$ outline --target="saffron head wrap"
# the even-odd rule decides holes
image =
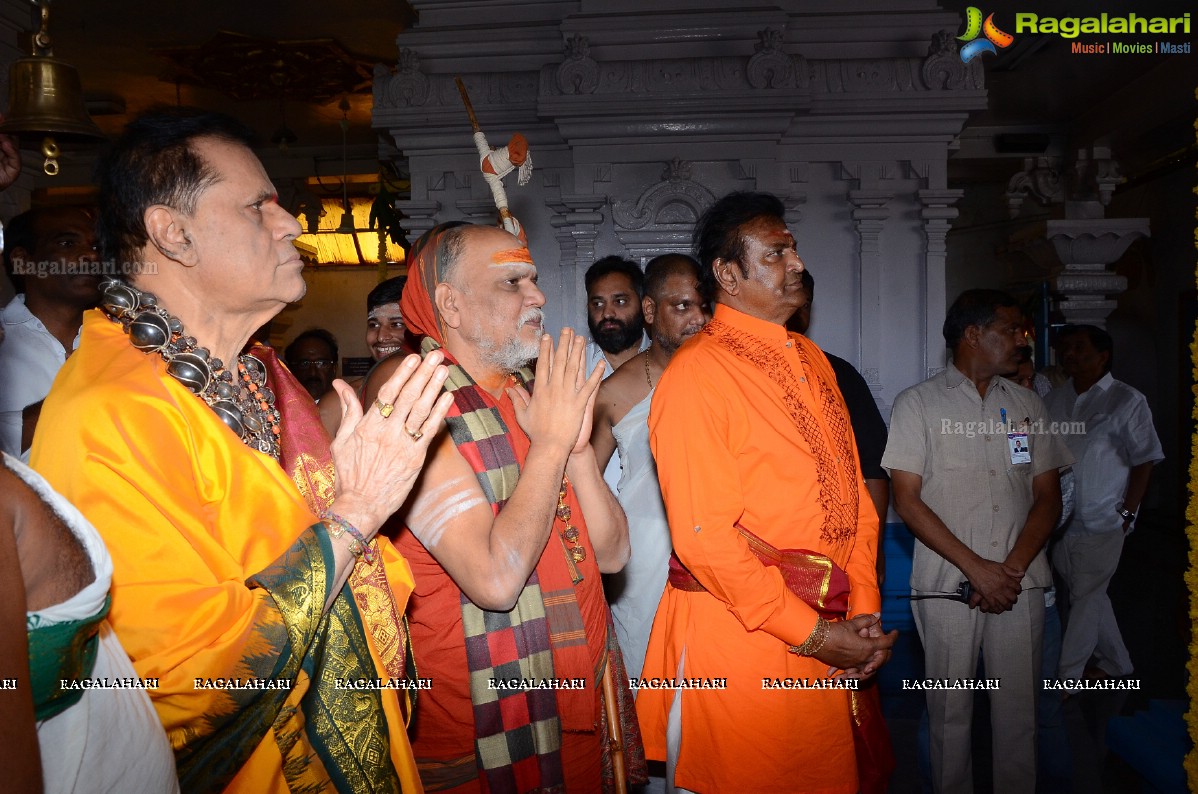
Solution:
[[[408,253],[408,278],[401,297],[400,310],[409,331],[417,337],[430,336],[440,346],[445,345],[439,314],[436,308],[434,297],[436,287],[442,280],[446,264],[443,260],[445,252],[441,243],[446,232],[450,229],[468,224],[460,221],[454,221],[437,225],[419,238]]]

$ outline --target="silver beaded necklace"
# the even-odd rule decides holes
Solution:
[[[102,311],[113,321],[120,323],[135,348],[146,353],[158,353],[167,363],[167,372],[191,392],[201,398],[232,431],[251,449],[279,458],[280,415],[274,404],[274,394],[267,386],[266,366],[253,355],[244,354],[239,357],[236,376],[185,332],[180,320],[159,307],[155,296],[117,280],[105,280],[100,286]]]

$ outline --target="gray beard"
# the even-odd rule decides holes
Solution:
[[[540,348],[540,339],[526,342],[521,340],[517,330],[517,335],[501,343],[482,338],[481,321],[476,321],[475,342],[478,347],[479,356],[483,362],[505,372],[513,372],[522,368],[539,356]],[[519,316],[519,329],[529,319],[539,319],[543,321],[543,312],[537,308],[528,308]]]
[[[512,372],[520,369],[539,356],[540,342],[525,342],[516,337],[498,345],[488,342],[479,341],[479,356],[487,364],[505,372]]]

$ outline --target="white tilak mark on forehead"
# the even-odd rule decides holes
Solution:
[[[370,310],[368,314],[368,319],[377,319],[381,316],[399,316],[401,313],[398,303],[389,303],[377,306]]]
[[[467,477],[459,477],[448,481],[434,489],[414,505],[409,525],[416,537],[429,549],[437,545],[443,536],[450,522],[475,507],[486,504],[485,496],[469,486],[475,481]]]
[[[492,263],[488,265],[489,269],[505,268],[515,270],[532,275],[536,274],[536,268],[524,262],[501,262],[497,263]]]

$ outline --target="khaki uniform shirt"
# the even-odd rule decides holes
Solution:
[[[1074,462],[1061,437],[1051,429],[1043,402],[1035,393],[996,375],[982,399],[972,381],[950,364],[945,371],[899,394],[894,403],[888,442],[881,464],[887,469],[912,472],[922,477],[921,499],[935,512],[957,538],[983,559],[1002,562],[1016,543],[1033,503],[1032,479],[1039,474]],[[958,568],[916,539],[910,587],[919,591],[954,591],[965,578]],[[1053,581],[1043,549],[1033,560],[1021,585],[1024,589],[1050,587]],[[1013,464],[1006,426],[1002,425],[1002,410],[1016,432],[1026,429],[1031,462]]]

